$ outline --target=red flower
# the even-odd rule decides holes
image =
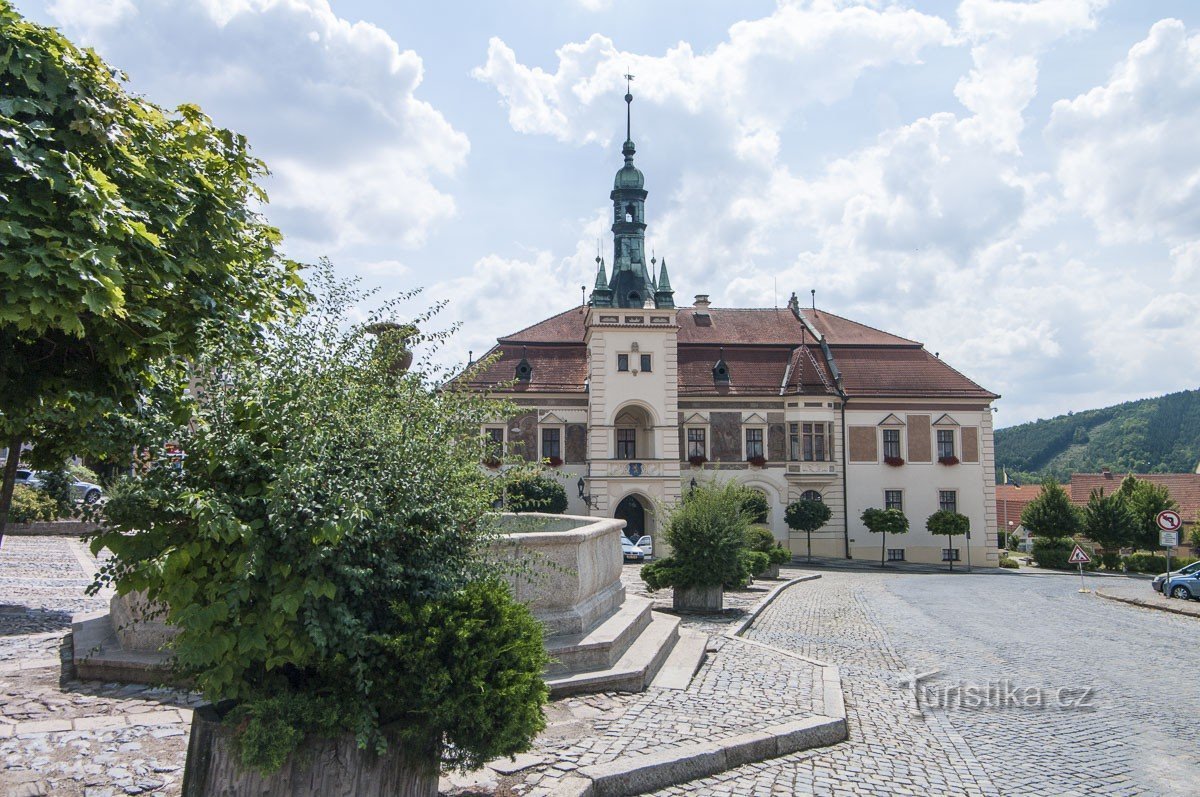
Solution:
[[[895,456],[884,456],[884,462],[890,466],[897,467],[901,466],[905,464],[905,460],[901,457]]]
[[[695,455],[688,458],[688,462],[694,467],[700,467],[704,465],[707,461],[706,457],[699,455]]]
[[[940,464],[950,466],[959,464],[960,460],[955,455],[948,455],[950,456],[939,457],[938,461]]]
[[[555,468],[560,467],[563,463],[562,458],[555,456],[551,456],[545,460],[551,468]]]
[[[762,456],[753,456],[747,458],[747,462],[751,465],[757,467],[761,467],[765,466],[766,462],[766,458]]]

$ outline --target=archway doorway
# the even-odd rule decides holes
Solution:
[[[646,533],[646,509],[636,496],[628,495],[618,503],[614,517],[625,521],[626,525],[623,532],[628,538],[635,542]]]

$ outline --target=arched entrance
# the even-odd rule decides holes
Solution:
[[[622,533],[635,542],[646,533],[646,511],[644,506],[635,495],[627,495],[617,506],[614,517],[625,521],[626,525]]]

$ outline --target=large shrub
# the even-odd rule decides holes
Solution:
[[[1118,492],[1124,499],[1133,521],[1130,545],[1137,548],[1153,549],[1158,547],[1159,531],[1156,520],[1158,513],[1168,509],[1178,509],[1178,504],[1170,496],[1169,492],[1165,487],[1131,475],[1122,481]]]
[[[493,569],[480,558],[495,534],[491,510],[501,484],[477,467],[483,453],[480,425],[512,410],[452,388],[438,390],[424,375],[395,368],[405,343],[345,322],[346,310],[366,297],[330,283],[312,316],[273,330],[272,342],[254,365],[216,360],[198,362],[202,396],[191,423],[163,426],[161,440],[178,440],[185,454],[182,468],[161,451],[144,477],[115,489],[106,508],[107,527],[92,545],[115,553],[99,582],[115,582],[118,591],[143,590],[168,606],[167,619],[181,629],[172,646],[177,666],[211,700],[236,700],[247,721],[238,725],[242,748],[257,766],[275,767],[305,734],[352,731],[363,745],[381,745],[383,724],[399,729],[409,747],[457,765],[520,752],[540,727],[545,691],[531,684],[542,668],[540,631],[501,587],[475,584]],[[316,284],[329,282],[323,269]]]
[[[757,576],[766,571],[770,566],[788,563],[791,559],[791,553],[780,544],[769,529],[754,524],[747,531],[747,547],[750,552],[762,554],[765,558],[765,564],[759,556],[750,562],[752,574]]]
[[[1040,568],[1074,570],[1079,566],[1068,561],[1076,543],[1070,538],[1057,538],[1035,537],[1032,549],[1032,557],[1037,563]],[[1083,565],[1085,570],[1096,570],[1100,564],[1094,551],[1090,546],[1082,546],[1091,558],[1091,562]]]
[[[1145,552],[1137,552],[1124,557],[1124,563],[1127,569],[1131,572],[1159,574],[1167,571],[1167,562],[1165,554],[1161,554]],[[1172,556],[1171,561],[1171,570],[1177,570],[1189,564],[1193,563],[1198,560],[1194,557],[1180,556]]]
[[[9,518],[13,523],[27,523],[54,520],[57,515],[56,502],[46,492],[21,485],[15,485],[13,492]]]
[[[747,541],[748,520],[742,502],[743,488],[732,482],[723,485],[711,484],[698,485],[671,513],[666,522],[665,536],[673,555],[645,565],[640,572],[650,591],[666,587],[684,588],[723,585],[736,587],[748,583],[750,575]]]
[[[743,493],[742,506],[750,523],[765,523],[769,522],[770,506],[768,498],[762,491],[751,488],[744,488]]]
[[[1041,493],[1022,510],[1021,524],[1035,536],[1049,538],[1062,538],[1071,537],[1081,530],[1082,522],[1081,512],[1071,503],[1064,489],[1051,477],[1043,482]]]
[[[536,512],[554,514],[563,514],[566,510],[569,503],[564,485],[554,478],[534,473],[522,473],[515,476],[506,483],[505,489],[507,508],[513,512]]]

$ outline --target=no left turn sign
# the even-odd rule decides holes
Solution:
[[[1179,530],[1182,525],[1182,519],[1179,513],[1173,510],[1163,510],[1157,514],[1156,519],[1157,526],[1162,530],[1170,532]]]

